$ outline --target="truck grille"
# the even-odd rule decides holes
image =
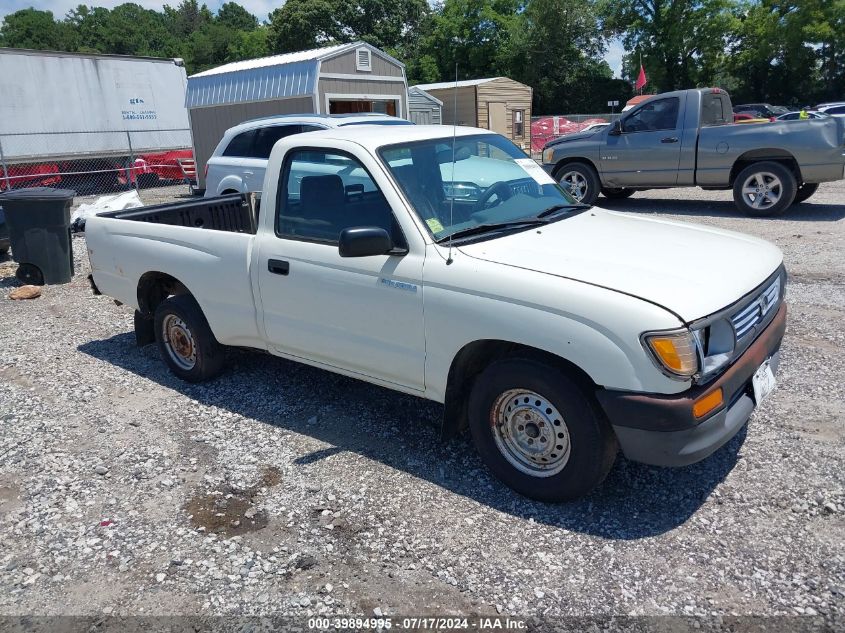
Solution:
[[[779,305],[781,293],[781,277],[779,276],[758,295],[752,299],[750,303],[735,314],[731,318],[737,342],[741,341],[747,336],[753,332],[755,327],[765,320],[767,316]]]

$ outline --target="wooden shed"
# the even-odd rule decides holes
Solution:
[[[440,124],[442,121],[442,101],[419,88],[417,85],[409,89],[408,94],[408,99],[409,119],[416,124]]]
[[[190,76],[187,83],[186,102],[192,131],[194,154],[202,176],[202,169],[226,130],[235,125],[256,118],[284,114],[314,113],[319,114],[343,114],[365,112],[378,112],[404,118],[408,116],[408,93],[404,64],[377,48],[361,41],[310,50],[230,63]]]
[[[505,77],[491,78],[418,85],[414,87],[423,91],[442,101],[442,122],[449,125],[453,124],[474,126],[492,130],[509,138],[522,148],[530,151],[531,141],[530,119],[533,92],[531,87]]]

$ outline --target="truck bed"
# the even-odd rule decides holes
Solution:
[[[103,213],[98,217],[180,226],[210,230],[250,234],[255,235],[257,228],[258,204],[259,198],[253,194],[232,194],[218,197],[199,198],[177,202]]]

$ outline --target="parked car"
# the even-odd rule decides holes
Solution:
[[[236,195],[109,213],[87,220],[87,239],[94,289],[135,308],[136,339],[142,344],[155,340],[171,372],[189,382],[208,380],[224,369],[224,346],[253,348],[444,404],[443,437],[468,429],[484,462],[495,476],[522,494],[545,502],[581,497],[603,481],[620,447],[629,459],[670,467],[698,462],[730,440],[774,387],[786,317],[783,256],[774,245],[744,234],[643,216],[623,215],[579,204],[510,140],[483,129],[436,126],[396,127],[380,129],[349,127],[286,137],[275,143],[267,167],[258,217],[247,196]]]
[[[787,107],[761,103],[756,104],[742,104],[733,106],[733,112],[738,113],[752,113],[758,118],[775,118],[790,111]]]
[[[281,115],[251,120],[228,129],[214,151],[205,168],[206,196],[211,196],[258,191],[262,185],[268,158],[276,141],[289,135],[338,127],[368,125],[414,125],[409,121],[388,115],[363,113],[351,115],[323,115],[315,114]]]
[[[840,104],[836,104],[822,105],[816,109],[820,112],[832,116],[845,116],[845,103]]]
[[[579,201],[594,204],[600,192],[610,198],[626,198],[635,191],[652,188],[698,186],[710,189],[732,189],[736,208],[752,216],[781,214],[794,202],[803,202],[815,192],[819,183],[843,179],[845,122],[835,117],[812,121],[776,122],[765,125],[732,125],[732,110],[729,95],[718,87],[657,94],[623,115],[607,129],[592,135],[573,135],[548,142],[542,153],[544,169],[567,187]]]
[[[801,120],[801,111],[794,111],[781,115],[777,117],[777,120],[785,121],[788,120]],[[811,110],[807,110],[806,113],[808,119],[817,119],[824,118],[831,115],[824,114],[826,113]]]

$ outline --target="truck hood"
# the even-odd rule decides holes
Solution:
[[[460,247],[462,253],[475,258],[604,287],[640,298],[666,308],[687,322],[709,315],[733,303],[765,281],[782,264],[782,252],[772,244],[744,234],[703,226],[636,216],[593,208],[574,216],[560,220],[546,226]]]
[[[592,131],[571,133],[560,137],[548,142],[544,147],[553,147],[570,142],[582,140],[589,138],[602,131],[601,129],[591,130]]]

